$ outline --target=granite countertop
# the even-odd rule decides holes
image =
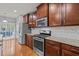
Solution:
[[[79,40],[77,39],[71,39],[60,37],[51,36],[44,38],[47,39],[55,41],[62,43],[68,44],[74,46],[79,47]]]

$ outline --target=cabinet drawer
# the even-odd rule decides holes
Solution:
[[[61,45],[59,44],[61,43],[50,40],[46,39],[46,43],[51,44],[53,46],[59,47]]]
[[[73,52],[79,54],[79,47],[75,47],[70,45],[64,44],[62,44],[62,49],[68,50]]]

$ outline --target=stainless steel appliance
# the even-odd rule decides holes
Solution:
[[[42,30],[41,29],[40,34],[34,35],[33,38],[33,48],[36,53],[40,56],[44,56],[44,44],[45,38],[51,35],[51,31],[49,30]]]
[[[17,29],[19,30],[17,32],[19,37],[18,42],[20,44],[25,44],[25,34],[27,33],[31,33],[31,28],[28,27],[28,24],[24,23],[19,23]]]
[[[48,23],[47,24],[48,20],[47,22],[47,17],[42,17],[44,18],[41,18],[37,20],[36,21],[36,26],[39,27],[46,27]]]

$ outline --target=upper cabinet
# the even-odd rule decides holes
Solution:
[[[32,20],[32,14],[29,14],[29,22],[28,23],[29,27],[32,27],[32,22],[33,18]]]
[[[29,27],[34,28],[36,27],[36,18],[37,20],[36,12],[33,12],[35,13],[29,14]]]
[[[62,17],[61,12],[62,10],[61,9],[63,5],[64,4],[57,3],[59,4],[55,3],[56,4],[52,3],[50,4],[49,5],[49,26],[60,26],[62,23]]]
[[[29,15],[28,14],[23,16],[23,21],[24,23],[28,23]]]
[[[40,20],[42,18],[47,17],[47,26],[51,26],[49,27],[53,26],[51,27],[56,26],[72,25],[70,26],[74,25],[79,25],[79,4],[78,3],[74,4],[76,3],[52,3],[46,4],[48,3],[43,3],[38,6],[37,7],[37,11],[33,13],[29,14],[29,19],[27,15],[25,15],[23,16],[24,22],[28,23],[29,25],[29,27],[34,28],[36,27],[36,23],[38,23],[36,21]],[[41,22],[40,22],[41,24],[43,23]],[[28,20],[29,20],[29,21],[28,22]]]
[[[79,25],[79,4],[77,3],[72,3],[70,4],[65,4],[65,18],[64,25]]]
[[[67,4],[63,3],[60,3],[56,4],[58,3],[55,4],[51,3],[53,4],[49,4],[49,26],[54,26],[67,25],[79,25],[79,4],[75,3],[77,4],[70,3],[72,4],[68,3]]]
[[[32,14],[33,20],[37,20],[37,12],[35,12]]]
[[[36,26],[37,14],[37,12],[34,12],[32,15],[33,19],[32,24],[32,28],[35,28]]]
[[[38,19],[44,17],[48,15],[48,4],[44,3],[42,4],[40,4],[37,8],[37,17]]]

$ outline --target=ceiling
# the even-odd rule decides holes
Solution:
[[[0,3],[0,16],[6,17],[15,18],[19,16],[19,15],[23,15],[28,13],[31,12],[35,11],[37,6],[41,3]]]
[[[6,24],[7,22],[10,23],[15,23],[16,21],[16,19],[8,17],[2,17],[1,15],[0,20],[0,24],[1,24],[6,22],[3,21],[7,21]]]

